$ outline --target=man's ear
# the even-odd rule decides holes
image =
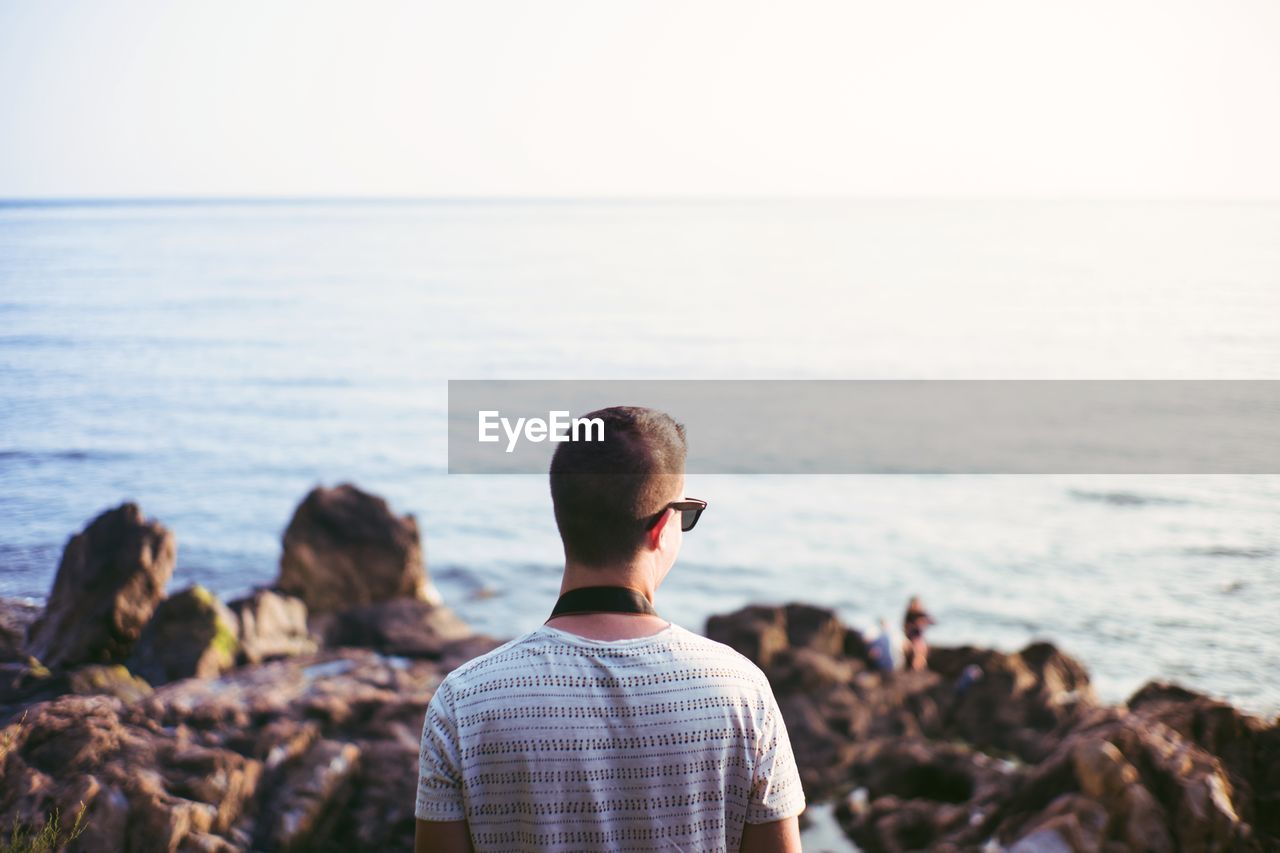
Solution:
[[[661,536],[665,527],[673,513],[670,509],[666,509],[663,513],[656,525],[648,531],[648,542],[651,550],[655,550],[658,548]]]

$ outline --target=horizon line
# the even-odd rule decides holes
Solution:
[[[149,206],[174,206],[216,204],[270,204],[293,205],[347,204],[548,204],[744,203],[785,202],[1079,202],[1266,204],[1280,203],[1280,196],[1045,194],[752,194],[735,195],[713,194],[527,195],[401,195],[379,194],[352,195],[334,194],[208,194],[0,196],[0,207]]]

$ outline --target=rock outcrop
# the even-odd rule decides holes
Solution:
[[[158,522],[145,520],[137,504],[128,503],[99,515],[84,531],[72,537],[65,548],[44,613],[29,627],[26,652],[51,669],[86,663],[120,663],[126,658],[161,599],[176,562],[176,541],[172,533]]]
[[[130,670],[155,686],[179,679],[194,677],[207,678],[216,676],[235,665],[239,647],[237,618],[233,612],[204,587],[195,585],[163,600],[145,627],[127,664]]]
[[[216,680],[186,679],[162,687],[149,697],[130,702],[107,696],[65,696],[33,706],[0,730],[0,814],[5,825],[40,826],[53,810],[72,815],[84,804],[88,829],[69,849],[82,851],[297,850],[411,849],[418,741],[424,708],[441,676],[433,663],[383,657],[371,651],[346,649],[245,667]]]
[[[18,600],[0,599],[0,663],[20,661],[25,659],[26,635],[29,627],[39,616],[41,609],[38,605]]]
[[[447,607],[413,599],[397,599],[391,601],[362,606],[320,617],[312,625],[328,647],[352,646],[372,648],[384,653],[411,657],[440,658],[449,646],[472,635],[472,630]]]
[[[752,607],[710,620],[707,634],[737,648],[761,665],[773,684],[810,799],[837,799],[839,818],[850,837],[864,850],[986,849],[993,843],[1012,850],[1247,850],[1280,848],[1276,806],[1280,790],[1280,728],[1194,692],[1167,685],[1148,685],[1120,709],[1099,705],[1083,666],[1045,642],[1012,654],[973,648],[932,649],[929,671],[882,674],[872,668],[858,633],[844,628],[830,611],[793,605],[785,608]]]
[[[228,605],[239,621],[240,655],[243,662],[256,663],[271,659],[315,652],[317,645],[308,628],[308,617],[306,605],[300,598],[270,589],[261,588],[246,597],[232,601]]]
[[[263,588],[227,606],[199,585],[163,599],[163,587],[173,569],[173,536],[129,505],[103,515],[69,545],[46,611],[32,628],[36,646],[55,666],[50,668],[12,648],[12,660],[0,661],[0,826],[38,828],[54,813],[70,817],[82,812],[88,828],[66,848],[73,851],[335,851],[412,848],[419,736],[426,704],[447,670],[499,644],[474,633],[453,612],[429,599],[415,522],[393,516],[383,501],[349,487],[314,491],[299,508],[288,533],[281,574],[301,595]],[[0,609],[8,638],[30,613],[16,605]],[[304,597],[321,611],[312,620]]]
[[[417,523],[412,515],[400,517],[392,513],[385,500],[347,484],[332,488],[314,488],[297,508],[285,532],[277,589],[300,597],[313,615],[402,598],[433,600],[433,589],[428,585]]]

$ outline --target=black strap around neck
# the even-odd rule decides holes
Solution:
[[[629,588],[613,586],[599,586],[573,589],[560,596],[553,610],[550,619],[565,615],[608,612],[658,615],[650,601],[638,591]]]

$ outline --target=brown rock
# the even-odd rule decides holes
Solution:
[[[447,607],[413,599],[396,599],[380,603],[357,607],[319,619],[316,626],[323,634],[325,645],[330,647],[351,646],[371,648],[383,653],[412,657],[439,658],[450,645],[471,635],[471,629]]]
[[[348,849],[364,850],[385,849],[389,832],[405,838],[412,838],[414,833],[419,744],[418,739],[420,732],[404,732],[401,737],[363,743],[360,759],[361,772],[355,783],[355,792],[349,807],[352,837]]]
[[[322,739],[305,755],[298,765],[290,770],[272,794],[259,842],[267,848],[288,851],[306,850],[327,831],[331,830],[341,817],[345,803],[351,795],[352,781],[357,773],[360,750],[355,744]]]
[[[190,831],[184,836],[177,849],[179,853],[240,853],[245,847],[233,843],[225,838],[215,835],[198,831]]]
[[[311,653],[318,647],[308,630],[306,605],[300,598],[268,589],[258,589],[247,597],[230,602],[229,607],[238,616],[241,658],[248,663],[256,663],[269,659]]]
[[[950,734],[980,746],[1012,752],[1025,761],[1039,762],[1049,755],[1061,740],[1060,736],[1098,704],[1083,666],[1047,643],[1035,643],[1015,655],[969,647],[930,649],[929,667],[951,685],[959,684],[967,668],[975,667],[982,675],[965,690],[946,696],[945,724]]]
[[[95,796],[87,802],[83,824],[85,828],[83,834],[68,846],[69,853],[93,853],[125,849],[129,808],[128,799],[119,786],[108,785],[98,790]]]
[[[99,765],[125,746],[126,734],[120,726],[119,713],[122,706],[118,700],[105,696],[82,697],[69,696],[35,706],[17,725],[15,735],[25,763],[38,770],[57,776],[74,767]]]
[[[66,674],[67,692],[82,695],[104,694],[116,697],[126,704],[139,701],[151,695],[153,690],[150,684],[133,674],[124,665],[91,665],[75,669]]]
[[[1244,713],[1224,702],[1172,684],[1153,682],[1140,689],[1127,702],[1128,709],[1143,719],[1170,727],[1183,738],[1196,744],[1219,759],[1234,792],[1233,799],[1242,820],[1258,823],[1273,835],[1280,835],[1280,728],[1274,719],[1270,723]]]
[[[1168,828],[1168,816],[1150,792],[1143,785],[1135,784],[1125,790],[1114,819],[1120,824],[1119,839],[1131,849],[1143,849],[1160,853],[1175,850]]]
[[[1113,744],[1106,740],[1091,738],[1078,741],[1072,749],[1071,758],[1076,778],[1083,793],[1105,810],[1113,827],[1117,828],[1111,833],[1132,846],[1153,851],[1172,851],[1174,847],[1166,827],[1167,817],[1152,795],[1143,785],[1138,771]]]
[[[963,820],[963,815],[952,807],[946,807],[934,802],[919,800],[903,800],[890,795],[874,799],[865,811],[855,814],[845,804],[837,809],[837,814],[847,834],[857,842],[862,849],[892,853],[907,851],[943,849],[941,840],[958,818]]]
[[[789,644],[787,633],[785,612],[781,608],[761,606],[748,606],[730,614],[709,617],[706,627],[706,637],[729,646],[739,652],[762,668],[767,668],[776,654],[787,648]]]
[[[785,649],[773,656],[768,675],[776,692],[814,692],[825,688],[850,684],[861,667],[857,662],[831,656],[807,647]]]
[[[38,618],[41,608],[33,603],[15,599],[0,598],[0,663],[22,661],[26,657],[24,649],[26,633],[30,625]]]
[[[280,718],[267,725],[256,736],[253,751],[264,763],[267,770],[274,770],[295,760],[311,748],[320,735],[320,727],[313,721],[301,721],[289,718]]]
[[[238,821],[257,792],[263,768],[260,762],[246,758],[233,751],[199,746],[182,746],[174,743],[161,757],[166,790],[179,797],[212,805],[214,809],[214,819],[208,829],[225,834]]]
[[[804,604],[792,603],[784,607],[784,614],[788,644],[793,649],[805,648],[832,657],[844,655],[845,630],[834,611],[824,608]]]
[[[132,796],[126,849],[154,853],[167,853],[178,850],[189,835],[208,833],[216,818],[216,810],[212,805],[188,800],[161,793],[139,791]]]
[[[0,664],[0,719],[36,702],[47,701],[66,694],[89,695],[100,694],[114,696],[127,703],[139,701],[150,694],[152,688],[144,680],[132,675],[123,665],[90,665],[52,672],[32,659],[27,664]]]
[[[385,501],[346,483],[335,488],[314,488],[298,507],[284,535],[280,571],[276,588],[302,598],[313,615],[400,598],[439,601],[429,590],[416,520],[410,515],[399,517],[393,514]]]
[[[872,798],[891,795],[899,798],[957,804],[995,801],[1010,793],[1014,784],[1007,769],[989,756],[962,746],[934,741],[891,738],[859,744],[855,747],[849,766],[850,775],[867,789]]]
[[[344,649],[234,669],[216,680],[184,679],[160,687],[150,696],[130,706],[108,696],[64,696],[32,706],[0,730],[0,826],[40,826],[53,809],[70,816],[83,801],[91,828],[71,850],[133,850],[142,851],[284,849],[331,850],[411,848],[417,749],[424,709],[441,674],[436,663],[385,657],[364,649]]]
[[[189,677],[207,678],[216,676],[234,665],[238,649],[238,625],[235,615],[210,592],[197,584],[164,600],[144,629],[128,662],[131,670],[154,685]]]
[[[66,546],[44,613],[29,627],[27,650],[48,667],[64,667],[82,663],[115,663],[124,661],[157,605],[172,574],[176,557],[176,541],[172,533],[155,521],[146,521],[137,505],[128,503],[99,515],[84,531],[72,537]]]
[[[865,850],[977,849],[994,841],[1021,850],[1071,850],[1280,849],[1272,815],[1280,803],[1280,727],[1245,715],[1228,705],[1170,685],[1150,685],[1130,699],[1129,710],[1099,706],[1083,666],[1048,643],[1035,643],[1015,654],[968,647],[931,649],[929,671],[884,675],[864,668],[865,647],[827,611],[793,605],[787,608],[750,607],[708,621],[708,633],[759,662],[774,687],[809,799],[842,797],[858,785],[858,795],[836,809],[846,830]]]
[[[1065,793],[1053,800],[1045,811],[1038,816],[1024,835],[1024,839],[1046,830],[1057,833],[1070,845],[1070,849],[1080,851],[1099,851],[1106,843],[1109,819],[1108,811],[1094,800],[1076,793]],[[1015,842],[1014,849],[1019,846]]]
[[[1082,790],[1086,795],[1104,803],[1118,803],[1126,790],[1139,781],[1139,774],[1114,745],[1103,739],[1088,739],[1077,742],[1071,753],[1075,774]]]

